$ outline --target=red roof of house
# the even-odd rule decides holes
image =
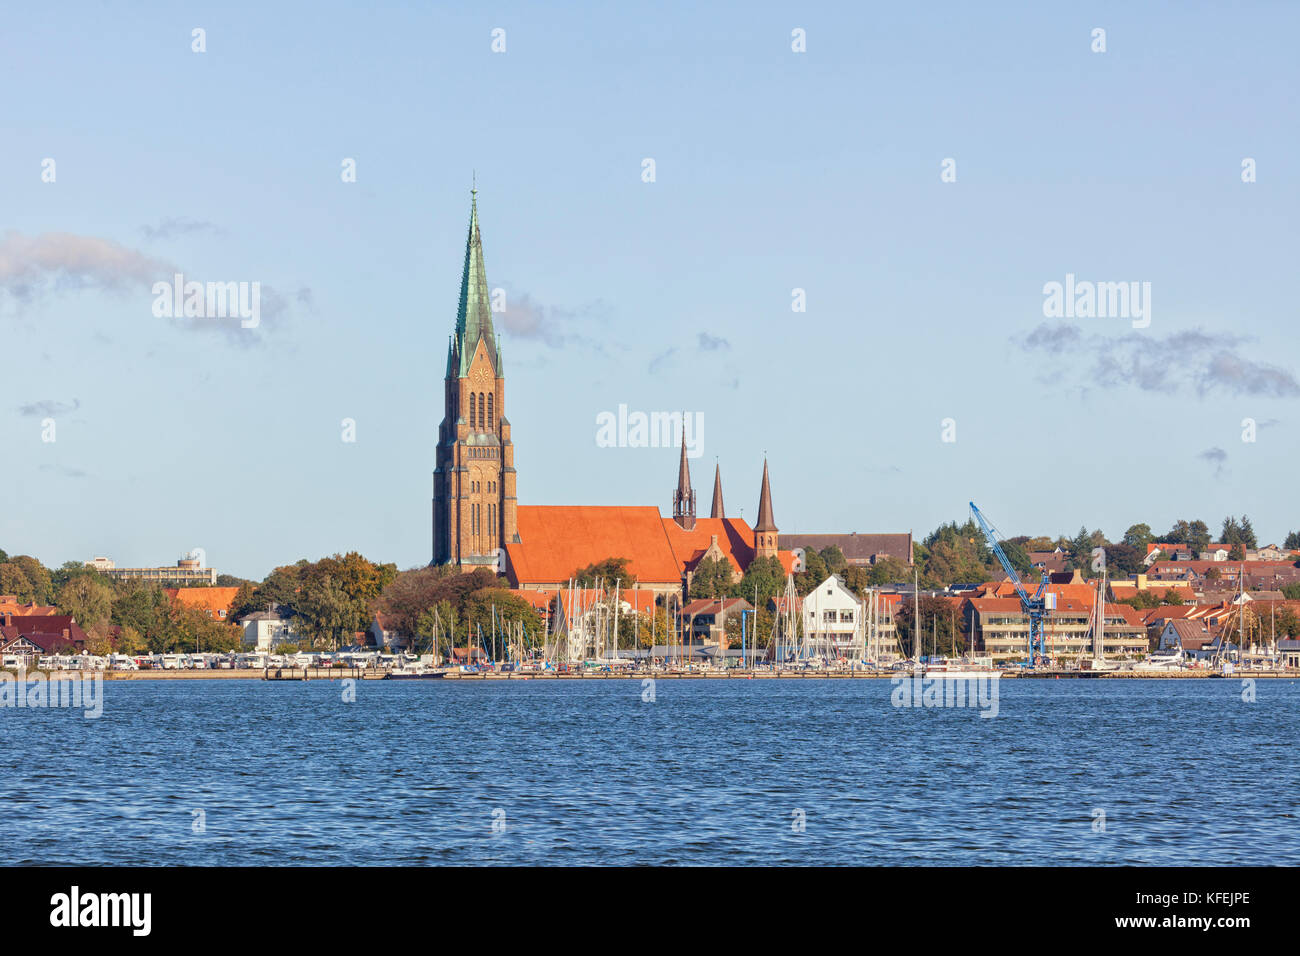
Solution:
[[[210,617],[219,617],[218,612],[223,611],[228,615],[239,591],[239,587],[191,587],[187,588],[170,588],[162,589],[173,603],[206,611]]]
[[[566,582],[576,570],[612,558],[627,558],[629,570],[641,584],[679,584],[680,567],[668,540],[658,508],[650,506],[519,506],[517,512],[520,541],[506,544],[512,581],[516,585]]]

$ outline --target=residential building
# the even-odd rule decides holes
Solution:
[[[84,647],[87,636],[71,615],[46,615],[20,616],[6,613],[0,626],[0,653],[8,666],[18,665],[32,666],[39,656],[62,653],[79,653]]]
[[[174,605],[199,610],[212,620],[224,623],[229,621],[233,607],[233,603],[239,592],[239,587],[214,587],[164,588],[164,592]]]
[[[780,534],[779,547],[784,550],[822,551],[833,546],[838,548],[850,566],[871,566],[887,558],[896,560],[910,566],[914,560],[913,540],[911,533],[853,533],[800,534]]]
[[[1021,660],[1029,657],[1029,618],[1018,598],[987,597],[968,599],[974,614],[975,645],[994,660]],[[1076,658],[1093,654],[1091,627],[1095,601],[1057,596],[1055,609],[1046,612],[1044,623],[1044,642],[1047,655],[1053,658]],[[1145,623],[1139,612],[1126,605],[1106,603],[1105,610],[1102,654],[1106,657],[1130,657],[1146,653],[1149,647]]]
[[[293,633],[290,617],[277,606],[275,609],[250,613],[242,617],[238,622],[243,628],[242,642],[247,645],[253,645],[257,651],[270,653],[279,644],[296,642],[297,638]]]
[[[717,645],[724,649],[730,646],[727,636],[728,620],[738,619],[744,612],[753,611],[753,605],[741,598],[697,599],[685,605],[677,613],[678,628],[686,643],[697,645]]]
[[[203,585],[216,586],[217,572],[215,568],[205,568],[201,559],[191,555],[179,559],[175,567],[154,567],[117,568],[113,561],[105,557],[96,557],[84,565],[110,578],[118,580],[138,580],[152,583],[180,585],[184,586]]]

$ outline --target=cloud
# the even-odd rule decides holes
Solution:
[[[665,351],[655,356],[650,362],[648,366],[648,371],[652,374],[658,374],[666,369],[672,362],[677,350],[676,348],[670,348]]]
[[[211,222],[183,217],[167,217],[162,220],[157,227],[148,225],[141,227],[141,231],[147,240],[168,239],[179,235],[200,234],[205,233],[215,235],[223,235],[224,231]]]
[[[63,233],[47,233],[30,237],[11,231],[0,238],[0,289],[25,305],[43,292],[86,288],[118,292],[147,285],[178,270],[168,263],[106,239]]]
[[[1050,321],[1039,326],[1020,342],[1023,349],[1053,355],[1069,354],[1075,365],[1080,358],[1092,363],[1085,371],[1092,384],[1108,387],[1133,386],[1145,391],[1173,393],[1191,391],[1202,397],[1217,391],[1237,396],[1288,398],[1300,396],[1300,382],[1290,370],[1242,356],[1240,347],[1251,340],[1243,336],[1195,330],[1180,332],[1163,337],[1134,332],[1117,338],[1098,334],[1085,335],[1079,327]]]
[[[0,293],[7,293],[20,307],[30,305],[42,296],[65,291],[84,290],[139,295],[143,321],[164,322],[179,331],[216,332],[243,346],[260,342],[262,333],[285,315],[291,304],[290,297],[255,277],[224,277],[214,281],[259,283],[260,316],[258,326],[244,329],[241,317],[217,318],[158,318],[153,313],[155,282],[173,283],[175,274],[182,274],[185,282],[206,281],[164,260],[143,253],[107,239],[63,233],[46,233],[30,237],[11,231],[0,237]],[[297,304],[310,309],[312,302],[311,288],[301,287],[295,297]]]
[[[608,328],[609,309],[600,299],[572,309],[545,305],[533,299],[530,294],[511,291],[507,285],[503,310],[493,312],[493,322],[513,339],[538,341],[555,348],[579,344],[603,353],[604,347],[599,336],[572,331],[574,326],[584,321],[596,321],[604,329]]]
[[[529,295],[525,293],[517,295],[506,295],[505,309],[495,314],[494,320],[499,322],[504,330],[514,338],[539,340],[556,347],[564,343],[564,336],[555,326],[555,317],[554,310],[548,310]]]
[[[66,403],[50,400],[43,400],[20,406],[17,410],[20,415],[28,417],[51,417],[55,415],[76,411],[80,406],[79,399],[74,399],[71,405]]]
[[[39,471],[57,474],[63,477],[74,478],[83,478],[90,477],[88,473],[80,469],[70,468],[65,466],[48,464],[43,464],[39,466]]]
[[[727,339],[713,336],[705,332],[700,332],[698,338],[700,348],[704,350],[729,350],[731,346]]]
[[[1215,466],[1215,478],[1220,477],[1224,474],[1226,461],[1228,456],[1222,448],[1214,447],[1204,451],[1196,457]]]

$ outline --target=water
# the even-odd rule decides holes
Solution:
[[[977,710],[894,708],[888,680],[658,681],[655,702],[643,702],[640,680],[357,682],[355,703],[343,703],[340,683],[219,680],[104,682],[104,716],[88,721],[77,711],[0,709],[0,803],[6,810],[10,864],[891,864],[1300,864],[1294,724],[1300,687],[1290,680],[1260,680],[1255,703],[1243,703],[1238,680],[1003,680],[999,717],[979,718]],[[1106,833],[1093,831],[1097,809],[1105,811]]]

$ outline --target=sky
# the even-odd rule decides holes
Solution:
[[[678,450],[599,445],[602,412],[684,410],[704,421],[693,484],[705,504],[718,463],[729,513],[754,520],[765,454],[782,532],[915,532],[966,517],[973,499],[1005,534],[1074,534],[1082,524],[1116,538],[1137,521],[1165,531],[1177,520],[1249,514],[1263,545],[1300,526],[1294,491],[1300,366],[1295,285],[1300,176],[1298,7],[1287,3],[873,4],[493,4],[447,10],[423,3],[93,3],[11,6],[0,39],[0,80],[9,93],[0,123],[0,443],[0,548],[54,565],[104,555],[123,566],[166,565],[196,547],[218,571],[260,579],[276,566],[351,550],[407,568],[429,562],[435,438],[475,181],[489,287],[505,290],[498,325],[521,504],[639,504],[670,510]],[[257,327],[230,318],[159,316],[154,283],[178,272],[195,281],[260,283]],[[1046,286],[1071,282],[1138,282],[1146,315],[1048,316]]]

